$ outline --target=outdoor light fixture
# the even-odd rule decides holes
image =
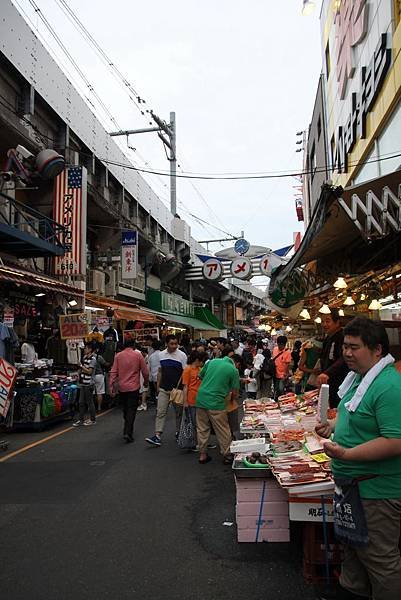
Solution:
[[[304,307],[298,315],[304,319],[309,319],[311,318],[309,313],[307,309],[305,308]]]
[[[321,324],[319,323],[322,323],[322,320],[320,316],[318,316],[314,319],[315,323]]]
[[[273,336],[277,334],[277,332],[275,328],[274,327],[271,331],[271,335]]]
[[[360,300],[362,301],[366,300],[367,297],[365,293],[361,293]]]
[[[286,332],[290,333],[292,331],[292,327],[288,325],[286,328]]]
[[[68,301],[68,305],[71,307],[73,307],[77,306],[78,303],[77,302],[75,299],[71,299],[69,300]]]
[[[344,305],[349,306],[351,306],[355,305],[355,301],[353,300],[352,296],[347,296],[347,297],[344,302]]]
[[[323,304],[319,310],[320,313],[323,314],[329,314],[332,312],[327,304]]]
[[[338,313],[340,317],[344,317],[345,315],[344,311],[343,309],[339,309]]]
[[[344,278],[342,277],[338,277],[334,284],[334,287],[337,289],[343,289],[347,288],[347,284]]]
[[[45,296],[45,293],[41,292],[43,293],[39,293],[35,294],[35,297],[40,297]]]
[[[381,303],[376,299],[373,299],[369,305],[368,308],[370,310],[380,310],[382,307]]]
[[[311,0],[303,0],[302,14],[303,16],[307,16],[311,15],[315,8],[315,2]]]

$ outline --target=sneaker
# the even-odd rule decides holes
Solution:
[[[145,438],[145,442],[146,441],[151,444],[157,446],[161,446],[161,439],[159,436],[155,435],[151,437]]]
[[[84,422],[84,426],[88,426],[95,425],[97,421],[89,419]]]
[[[147,405],[143,404],[139,405],[137,410],[140,411],[146,411],[147,409]]]
[[[208,444],[207,447],[207,449],[215,449],[217,448],[217,444],[215,444],[211,443],[213,444]]]
[[[84,424],[84,422],[80,420],[78,420],[71,425],[74,427],[78,427]]]

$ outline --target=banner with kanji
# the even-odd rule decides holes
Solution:
[[[122,254],[121,257],[122,279],[135,279],[137,276],[138,248],[138,238],[136,230],[123,230],[122,235],[121,250]]]

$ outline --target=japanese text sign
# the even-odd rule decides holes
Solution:
[[[122,276],[123,279],[135,279],[137,276],[137,250],[138,246],[137,241],[137,231],[133,230],[127,230],[122,232],[121,252],[122,252],[121,258]]]

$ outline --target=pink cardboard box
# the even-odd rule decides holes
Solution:
[[[265,490],[276,489],[282,489],[281,487],[274,478],[267,479],[249,478],[235,478],[237,491],[239,489],[257,489],[262,490],[263,486],[263,482],[265,482]]]
[[[264,502],[262,510],[262,517],[281,516],[288,516],[289,512],[288,501],[281,501],[279,502]],[[249,516],[259,516],[260,510],[260,502],[239,502],[236,506],[236,517]]]
[[[241,489],[237,489],[237,503],[242,502],[260,502],[262,495],[262,490],[254,489]],[[279,502],[281,501],[288,502],[288,492],[279,488],[266,489],[264,499],[265,502]]]
[[[289,529],[280,529],[276,530],[272,529],[266,529],[264,530],[260,529],[257,542],[290,542],[290,533]],[[251,542],[255,543],[257,533],[257,529],[252,530],[250,529],[246,529],[242,530],[238,530],[237,537],[238,542]]]
[[[288,516],[277,516],[273,517],[266,517],[262,518],[260,529],[272,529],[276,530],[283,529],[289,529],[290,522]],[[245,517],[237,517],[237,526],[238,530],[249,529],[256,530],[258,522],[258,517],[252,516],[247,516]]]

